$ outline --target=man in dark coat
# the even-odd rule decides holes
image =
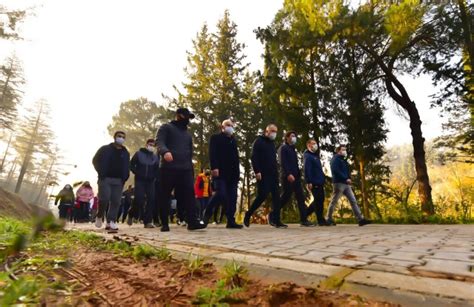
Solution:
[[[285,134],[285,143],[279,148],[278,155],[280,163],[280,168],[281,182],[283,190],[283,194],[281,196],[281,207],[283,208],[291,199],[292,194],[295,194],[299,212],[300,214],[300,225],[306,227],[315,226],[307,220],[307,208],[305,204],[305,198],[301,181],[301,174],[298,161],[298,157],[295,145],[296,145],[297,139],[296,132],[290,131]]]
[[[182,202],[186,209],[186,217],[188,225],[188,230],[193,230],[202,229],[206,227],[205,223],[200,223],[197,217],[197,208],[195,204],[193,164],[192,162],[193,150],[192,137],[188,130],[189,121],[195,117],[187,108],[179,108],[176,112],[176,119],[168,123],[161,126],[157,132],[156,143],[159,155],[162,157],[160,165],[160,181],[159,202],[160,216],[162,224],[161,231],[165,232],[169,230],[170,200],[171,193],[174,189],[176,198],[178,203]]]
[[[237,142],[233,135],[234,131],[234,124],[232,120],[228,119],[222,122],[221,129],[221,133],[213,135],[210,140],[209,149],[211,172],[214,183],[215,193],[211,198],[208,204],[205,212],[204,221],[207,225],[214,211],[219,203],[223,203],[226,211],[227,224],[226,228],[235,229],[240,229],[244,226],[235,223],[235,217],[237,198],[238,184],[240,177],[240,166]]]
[[[272,209],[270,225],[277,228],[287,228],[287,225],[283,224],[280,219],[280,201],[278,175],[278,168],[276,152],[275,141],[278,129],[276,125],[270,123],[265,130],[264,135],[258,136],[253,145],[252,152],[252,165],[257,181],[257,196],[249,209],[246,213],[244,219],[244,226],[249,227],[250,223],[250,219],[253,214],[261,205],[270,193],[272,197]]]
[[[155,195],[155,183],[156,175],[158,174],[157,169],[159,166],[159,160],[155,152],[155,139],[148,139],[145,146],[135,153],[130,162],[130,169],[135,176],[134,201],[129,212],[128,224],[131,225],[134,217],[136,218],[140,208],[144,209],[143,221],[145,228],[155,228],[155,226],[152,222],[156,208]]]
[[[324,190],[325,177],[320,159],[318,153],[319,148],[317,142],[313,139],[309,139],[306,144],[307,149],[304,153],[304,166],[305,180],[309,191],[311,191],[314,200],[307,210],[308,215],[315,212],[319,226],[330,226],[323,217],[325,193]]]
[[[112,232],[118,232],[118,227],[116,223],[121,202],[121,197],[124,184],[129,177],[129,171],[130,155],[127,149],[123,144],[127,135],[121,131],[114,132],[114,142],[103,146],[98,150],[93,159],[93,165],[98,174],[98,198],[99,196],[98,212],[95,223],[96,227],[101,228],[106,208],[108,207],[106,222],[106,229]]]

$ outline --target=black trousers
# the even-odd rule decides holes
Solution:
[[[246,215],[252,216],[253,214],[261,205],[266,199],[269,193],[272,197],[272,209],[271,218],[273,223],[280,223],[280,202],[278,176],[270,177],[263,176],[262,180],[257,182],[257,195],[254,201],[250,207]]]
[[[305,204],[305,198],[302,186],[301,179],[296,178],[294,182],[290,183],[287,178],[283,178],[282,181],[283,194],[281,196],[281,208],[283,208],[291,199],[292,194],[294,193],[296,198],[298,208],[300,216],[300,221],[304,223],[307,219],[307,208]]]
[[[217,212],[220,204],[222,207],[219,221],[222,222],[222,218],[224,210],[225,209],[227,221],[228,224],[232,224],[235,223],[235,216],[237,200],[238,186],[238,181],[228,180],[221,178],[214,179],[216,192],[211,198],[207,206],[205,214],[206,215],[205,219],[209,220],[214,211],[214,221],[217,222]]]
[[[322,185],[320,186],[313,186],[312,190],[311,191],[314,199],[308,209],[308,215],[312,214],[315,211],[318,223],[319,224],[323,224],[326,222],[323,215],[324,207],[324,198],[325,200],[324,186]]]
[[[181,205],[185,208],[186,220],[187,223],[198,223],[197,214],[197,208],[195,204],[194,183],[193,170],[185,170],[163,169],[160,170],[160,175],[159,208],[162,225],[168,225],[169,223],[170,208],[171,192],[174,191],[178,206]]]
[[[153,216],[156,210],[155,193],[155,185],[154,180],[135,180],[134,195],[134,201],[130,209],[129,214],[135,217],[139,214],[140,210],[143,211],[143,216],[142,216],[144,224],[152,223]]]

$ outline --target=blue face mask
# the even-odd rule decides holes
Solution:
[[[224,128],[224,132],[228,135],[232,135],[234,132],[234,128],[231,126],[227,126]]]
[[[116,138],[115,139],[116,144],[121,145],[123,145],[125,141],[125,138],[118,137]]]

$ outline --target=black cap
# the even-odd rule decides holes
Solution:
[[[188,116],[190,119],[194,119],[195,117],[195,115],[188,110],[190,109],[184,108],[178,108],[176,112],[176,114],[181,114],[185,116]]]

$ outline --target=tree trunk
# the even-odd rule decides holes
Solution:
[[[413,152],[415,163],[415,168],[417,176],[419,200],[420,200],[422,212],[426,215],[434,215],[434,208],[432,199],[431,190],[426,162],[426,158],[424,148],[424,142],[425,140],[422,134],[421,125],[422,123],[418,111],[414,102],[410,98],[404,87],[398,79],[390,72],[385,81],[389,95],[402,107],[406,110],[409,116],[412,139]],[[398,92],[395,90],[394,85],[398,88]]]
[[[370,219],[368,198],[366,181],[365,174],[365,167],[363,159],[359,159],[359,168],[361,180],[362,197],[363,203],[363,207],[364,217],[368,219]]]
[[[13,135],[14,134],[11,134],[8,142],[2,162],[0,166],[0,175],[2,174],[6,159],[11,143]]]

